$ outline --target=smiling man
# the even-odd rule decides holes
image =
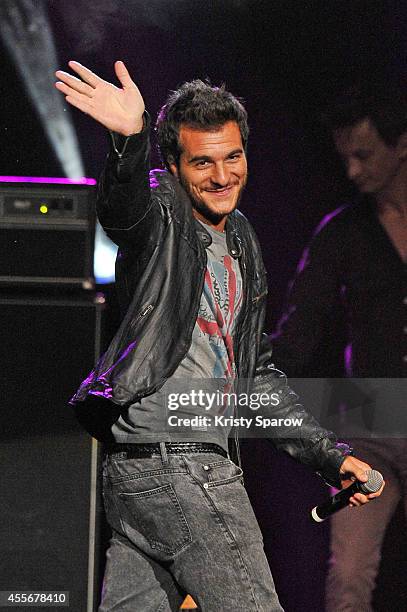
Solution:
[[[178,392],[185,383],[197,382],[200,390],[238,389],[248,395],[262,392],[281,399],[270,408],[276,419],[302,418],[301,430],[287,431],[274,444],[321,473],[329,483],[338,484],[349,475],[365,481],[368,465],[350,456],[347,445],[337,445],[334,434],[321,428],[297,402],[283,375],[271,363],[269,342],[261,336],[267,293],[265,270],[255,232],[237,208],[247,177],[246,149],[248,130],[246,111],[240,101],[223,87],[217,88],[198,80],[186,83],[170,95],[157,118],[157,138],[166,170],[149,172],[149,119],[140,93],[121,61],[114,66],[122,88],[112,86],[75,61],[69,63],[80,79],[59,70],[57,87],[71,104],[91,116],[111,131],[112,147],[99,184],[97,211],[107,234],[119,245],[116,282],[124,319],[108,350],[73,399],[80,415],[92,407],[106,416],[106,432],[97,434],[107,444],[104,471],[104,494],[107,518],[112,529],[100,611],[140,612],[177,610],[186,592],[191,593],[202,612],[243,611],[275,612],[281,609],[263,548],[262,536],[242,482],[237,440],[231,439],[232,461],[228,446],[234,406],[219,427],[202,420],[207,407],[194,400],[194,384],[187,395]],[[185,426],[174,428],[168,401],[175,387],[181,405],[175,414]],[[350,501],[355,505],[366,504],[371,496],[356,494]],[[90,432],[95,433],[97,423],[88,421]]]
[[[217,231],[224,231],[227,216],[234,211],[238,204],[247,176],[247,164],[239,127],[235,122],[229,121],[215,131],[207,132],[183,125],[180,130],[179,141],[182,152],[178,164],[174,162],[169,166],[172,173],[179,178],[181,183],[191,198],[196,217],[202,221],[211,224]]]

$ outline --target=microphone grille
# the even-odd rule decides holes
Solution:
[[[366,473],[369,479],[364,483],[360,487],[363,493],[374,493],[378,491],[382,485],[383,481],[383,477],[381,473],[376,470],[368,470],[364,473]]]

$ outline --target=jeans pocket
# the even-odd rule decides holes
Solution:
[[[130,529],[135,529],[143,535],[149,543],[151,548],[172,555],[176,553],[192,541],[190,529],[172,484],[168,484],[144,491],[132,492],[122,492],[118,494],[119,499],[123,502],[131,520]],[[127,532],[126,525],[127,521],[124,521],[124,528]]]
[[[238,480],[242,481],[243,471],[241,468],[228,459],[224,461],[221,461],[205,464],[204,469],[207,474],[207,480],[208,488],[230,483]]]

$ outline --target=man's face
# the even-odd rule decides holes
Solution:
[[[385,143],[370,120],[366,118],[353,126],[339,129],[334,131],[334,139],[336,147],[346,166],[348,178],[355,183],[360,192],[368,194],[378,195],[387,191],[400,171],[404,156],[399,145],[393,147]]]
[[[178,166],[174,163],[170,164],[171,172],[178,177],[181,183],[191,198],[195,216],[200,219],[222,230],[226,221],[226,217],[237,207],[241,193],[246,183],[247,177],[247,162],[242,143],[240,131],[237,122],[229,121],[215,131],[198,130],[183,124],[180,129],[179,138],[181,153]]]

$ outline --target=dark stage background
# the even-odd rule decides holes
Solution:
[[[225,81],[229,89],[246,100],[251,128],[248,154],[250,177],[242,208],[259,234],[269,278],[268,329],[273,327],[282,309],[286,288],[300,254],[320,218],[353,194],[329,139],[317,122],[319,110],[335,92],[359,78],[386,80],[405,72],[407,25],[405,2],[347,1],[299,2],[264,0],[148,0],[78,0],[74,2],[44,1],[53,30],[60,67],[66,69],[69,58],[78,60],[108,80],[114,79],[113,60],[123,59],[144,96],[148,110],[155,116],[168,91],[187,79],[209,77],[215,85]],[[287,458],[276,455],[265,441],[248,442],[243,447],[247,485],[264,534],[265,545],[283,606],[289,612],[323,610],[323,584],[328,551],[328,526],[309,525],[307,511],[328,494],[320,479]],[[63,170],[48,143],[41,121],[25,90],[10,53],[2,45],[0,175],[64,176]],[[401,550],[406,546],[405,530],[388,546],[376,598],[377,610],[407,610],[405,580],[406,564]],[[76,129],[87,176],[96,178],[102,165],[107,146],[106,134],[91,120],[72,109],[71,114]],[[107,294],[113,306],[107,326],[111,331],[116,324],[113,293],[109,287]],[[395,534],[404,528],[399,519],[392,525]]]

